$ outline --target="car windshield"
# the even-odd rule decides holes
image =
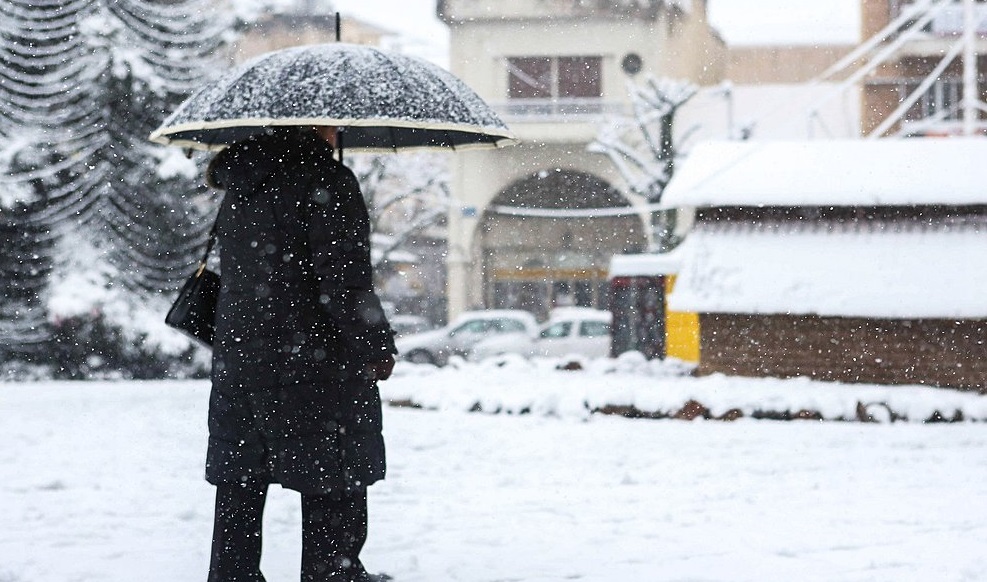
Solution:
[[[493,322],[486,320],[473,320],[462,324],[451,331],[449,335],[454,335],[466,333],[467,334],[475,334],[487,332],[493,327]]]

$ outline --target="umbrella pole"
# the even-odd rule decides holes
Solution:
[[[336,148],[338,151],[338,159],[341,164],[343,160],[343,133],[341,129],[337,128],[336,133]],[[341,17],[340,12],[336,11],[335,14],[335,38],[336,42],[341,42]]]
[[[338,159],[341,164],[343,161],[343,131],[337,127],[336,143],[336,147],[338,151]],[[335,14],[335,38],[336,42],[341,42],[341,16],[338,10]]]

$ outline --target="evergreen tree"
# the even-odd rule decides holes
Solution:
[[[180,151],[149,143],[147,137],[186,95],[202,83],[222,41],[222,29],[218,28],[212,2],[193,0],[174,2],[123,1],[107,2],[97,18],[83,26],[103,64],[98,86],[103,105],[104,145],[94,153],[93,165],[106,164],[114,169],[100,198],[97,219],[91,224],[107,250],[108,258],[121,274],[119,282],[132,292],[171,290],[194,261],[210,221],[203,213],[213,207],[201,204],[196,193],[202,193],[196,165],[182,159]]]
[[[4,250],[0,257],[0,278],[4,286],[3,298],[0,302],[0,362],[12,359],[28,360],[36,356],[40,345],[45,338],[45,310],[42,301],[42,295],[51,266],[49,252],[50,242],[42,225],[21,219],[31,210],[23,204],[0,211],[0,244]]]
[[[0,260],[0,281],[7,291],[0,300],[0,342],[5,352],[1,357],[24,355],[36,349],[45,337],[44,289],[51,269],[51,217],[66,210],[64,193],[75,186],[61,183],[69,174],[71,163],[56,154],[45,133],[70,115],[79,99],[74,89],[63,82],[69,71],[81,67],[79,45],[71,25],[78,15],[79,5],[59,6],[55,3],[10,0],[0,4],[0,97],[5,106],[0,111],[0,235],[4,251]]]
[[[212,0],[1,0],[0,5],[0,101],[6,103],[0,115],[0,233],[5,252],[0,262],[0,281],[8,290],[0,305],[0,345],[25,347],[44,339],[44,321],[57,319],[51,304],[67,287],[79,300],[64,315],[103,314],[101,303],[111,297],[115,302],[113,327],[135,318],[133,311],[154,297],[152,292],[173,289],[197,257],[215,205],[203,203],[196,165],[176,150],[147,143],[147,135],[185,96],[218,69],[218,51],[234,24],[232,16],[220,11]],[[77,267],[108,275],[81,279],[63,270]],[[78,289],[80,279],[93,284],[93,289]],[[92,255],[79,256],[80,249],[97,251]]]

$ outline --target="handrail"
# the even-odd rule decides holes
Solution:
[[[506,101],[489,103],[492,107],[503,119],[518,122],[532,122],[545,121],[560,122],[573,121],[582,122],[600,119],[610,116],[627,114],[629,110],[629,105],[623,102],[615,101],[607,101],[596,98],[572,98],[570,99],[511,99]]]
[[[964,30],[964,7],[962,3],[944,6],[936,16],[925,26],[923,31],[933,36],[946,37],[961,35]],[[976,25],[974,30],[981,35],[987,35],[987,5],[983,4],[974,5]],[[897,8],[901,11],[912,3],[907,3]]]

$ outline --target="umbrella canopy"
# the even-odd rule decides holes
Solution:
[[[218,150],[272,126],[328,125],[344,128],[345,147],[349,150],[376,151],[441,148],[463,149],[500,147],[518,142],[510,131],[482,99],[453,74],[429,62],[409,56],[390,53],[368,46],[339,43],[296,47],[268,53],[257,58],[207,84],[187,99],[149,138],[155,142],[199,149]]]

